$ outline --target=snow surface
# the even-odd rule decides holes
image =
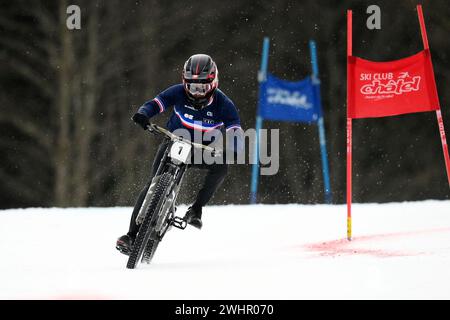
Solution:
[[[353,242],[346,241],[346,209],[344,205],[291,205],[211,206],[204,209],[204,228],[200,231],[191,227],[183,231],[174,228],[170,230],[156,252],[152,266],[142,264],[135,270],[125,269],[127,258],[115,250],[115,239],[127,231],[131,208],[46,209],[0,210],[0,251],[2,255],[0,267],[0,299],[207,299],[272,299],[450,299],[450,200],[386,204],[355,204],[353,210]],[[177,212],[183,213],[186,207],[181,206]]]

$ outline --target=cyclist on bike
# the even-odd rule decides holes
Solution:
[[[239,115],[234,103],[218,88],[218,70],[215,62],[207,54],[197,54],[192,56],[185,62],[182,74],[182,83],[170,87],[159,94],[152,100],[146,102],[131,119],[145,130],[149,128],[149,119],[173,106],[173,111],[167,124],[168,129],[172,132],[178,129],[185,128],[193,138],[195,130],[206,132],[217,129],[230,130],[238,130],[240,136],[234,145],[234,153],[242,148],[242,139]],[[199,229],[202,229],[202,210],[222,183],[227,173],[227,165],[225,161],[221,164],[206,164],[203,160],[201,164],[195,164],[194,167],[208,170],[203,184],[198,193],[195,201],[189,208],[184,218],[189,224]],[[156,153],[152,168],[152,176],[141,192],[135,204],[130,223],[129,232],[117,239],[116,248],[122,253],[129,254],[139,229],[135,221],[151,183],[153,177],[156,173],[168,144],[163,142]],[[200,143],[207,144],[211,141],[206,142],[200,141]]]

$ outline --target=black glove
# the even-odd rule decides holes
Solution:
[[[139,113],[137,113],[133,115],[132,119],[135,123],[139,125],[145,130],[147,130],[149,127],[149,118],[143,114]]]

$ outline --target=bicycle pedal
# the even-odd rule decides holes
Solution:
[[[125,255],[129,256],[131,252],[131,250],[127,249],[124,248],[120,246],[116,246],[116,249],[121,253]]]
[[[187,225],[187,221],[184,219],[180,217],[175,216],[172,220],[171,223],[171,225],[175,226],[175,227],[180,229],[182,230],[186,229]]]

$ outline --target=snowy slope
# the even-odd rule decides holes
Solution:
[[[204,227],[201,231],[191,228],[184,230],[172,229],[158,248],[152,265],[142,265],[136,270],[126,270],[126,257],[115,251],[115,239],[127,230],[131,208],[48,209],[0,210],[0,251],[2,255],[0,267],[0,299],[369,299],[450,299],[450,201],[427,201],[395,204],[368,204],[354,205],[354,242],[346,241],[346,206],[309,205],[272,205],[207,207],[204,212]],[[178,212],[183,212],[186,208],[181,206]]]

